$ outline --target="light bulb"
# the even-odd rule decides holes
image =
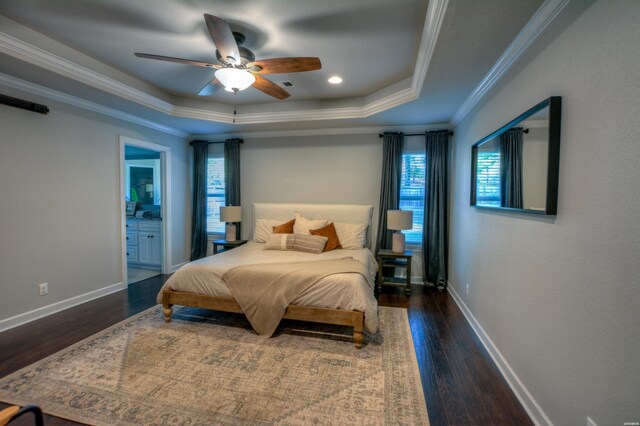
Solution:
[[[255,76],[246,70],[235,68],[223,68],[215,72],[215,76],[225,88],[225,90],[232,92],[241,91],[252,85],[256,80]]]

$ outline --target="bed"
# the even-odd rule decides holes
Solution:
[[[286,306],[282,318],[338,325],[353,326],[353,338],[356,348],[362,348],[365,330],[372,332],[377,331],[377,304],[373,289],[378,264],[369,248],[373,207],[369,205],[254,203],[253,208],[253,232],[256,240],[234,249],[191,262],[181,268],[165,283],[158,296],[158,302],[162,304],[166,323],[170,322],[174,304],[237,313],[245,313],[232,294],[224,277],[243,266],[260,270],[278,268],[295,265],[318,265],[335,261],[357,261],[361,273],[335,273],[322,277],[307,287]],[[295,251],[265,250],[265,244],[260,237],[265,223],[283,223],[291,220],[296,212],[310,218],[321,218],[346,227],[359,225],[361,229],[366,229],[362,247],[351,244],[348,249],[338,249],[318,254]]]

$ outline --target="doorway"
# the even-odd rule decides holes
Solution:
[[[169,215],[170,195],[169,179],[170,163],[170,151],[169,147],[127,137],[120,136],[120,226],[122,258],[121,273],[123,284],[130,285],[156,275],[170,273],[170,219]]]

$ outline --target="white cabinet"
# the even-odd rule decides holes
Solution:
[[[138,261],[138,248],[134,246],[127,246],[126,250],[127,262],[130,263],[137,263]]]
[[[138,238],[138,262],[142,264],[159,265],[161,262],[161,252],[162,246],[161,233],[157,232],[145,232],[139,231]]]
[[[129,219],[127,222],[126,235],[127,241],[127,257],[129,265],[155,269],[160,267],[162,263],[162,251],[163,247],[162,240],[162,222],[158,220],[143,220]]]
[[[126,248],[127,264],[136,264],[138,261],[138,242],[137,225],[137,221],[131,219],[127,219],[126,224]]]

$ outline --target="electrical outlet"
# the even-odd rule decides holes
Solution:
[[[469,295],[470,283],[467,282],[465,286],[465,292],[467,296]]]
[[[39,292],[40,296],[42,296],[48,294],[48,283],[42,283],[40,284],[39,285]]]

